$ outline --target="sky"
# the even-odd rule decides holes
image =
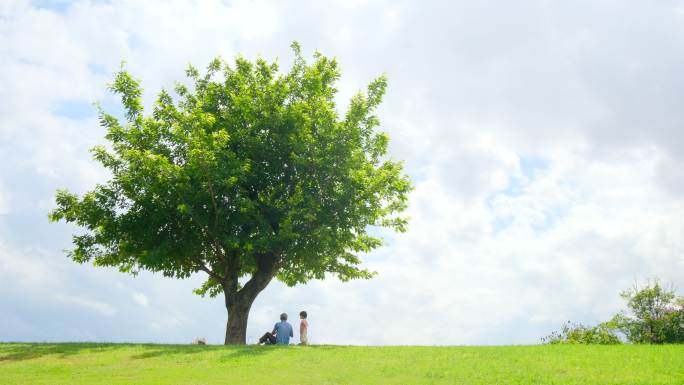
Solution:
[[[655,278],[684,291],[684,25],[684,1],[348,1],[53,1],[1,0],[0,11],[0,341],[88,341],[190,343],[195,337],[222,344],[227,313],[221,298],[202,298],[191,293],[205,279],[202,274],[180,281],[145,272],[135,277],[110,269],[77,264],[64,256],[78,227],[46,220],[59,187],[82,193],[108,177],[87,150],[105,142],[93,102],[114,113],[121,113],[121,105],[105,88],[122,62],[143,83],[145,106],[150,106],[158,91],[184,79],[184,70],[189,63],[201,68],[217,55],[229,60],[238,55],[276,60],[285,70],[292,61],[290,42],[299,40],[306,57],[317,51],[337,58],[342,69],[337,106],[343,113],[351,96],[380,74],[388,74],[389,88],[378,115],[391,140],[389,156],[402,161],[415,187],[409,198],[410,229],[404,234],[383,233],[387,245],[363,256],[364,266],[379,272],[375,279],[342,283],[332,278],[290,288],[275,281],[256,299],[250,314],[247,337],[251,344],[286,311],[293,320],[300,310],[308,310],[311,343],[375,345],[447,345],[534,344],[568,320],[592,324],[606,320],[624,307],[619,291]]]

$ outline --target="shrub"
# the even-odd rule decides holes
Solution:
[[[560,331],[555,331],[546,337],[542,338],[542,342],[546,344],[601,344],[603,345],[618,344],[622,343],[620,339],[609,325],[604,323],[592,327],[586,326],[580,323],[572,323],[569,321],[563,324]]]

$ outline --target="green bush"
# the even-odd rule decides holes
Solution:
[[[610,321],[591,327],[567,321],[560,329],[541,339],[544,344],[620,344],[621,340],[617,333],[622,333],[628,342],[644,344],[684,343],[684,298],[675,294],[674,290],[665,288],[656,280],[653,284],[649,282],[642,288],[636,285],[630,289],[620,293],[621,297],[627,301],[627,309],[615,315]]]
[[[546,337],[542,338],[542,342],[548,344],[597,344],[608,345],[621,343],[620,339],[612,328],[607,324],[603,323],[592,327],[586,326],[580,323],[572,323],[569,321],[562,326],[560,331],[552,333]]]

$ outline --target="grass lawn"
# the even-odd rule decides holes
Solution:
[[[226,346],[158,345],[65,343],[61,344],[0,344],[0,384],[188,384],[396,384],[599,384],[684,384],[684,345],[655,346],[643,345],[603,346],[560,345],[477,347],[429,347],[265,346]]]

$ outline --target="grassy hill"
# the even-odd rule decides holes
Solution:
[[[582,384],[684,384],[684,345],[656,346],[646,345],[598,346],[575,345],[557,346],[440,347],[406,347],[284,346],[227,346],[100,344],[65,343],[61,344],[0,344],[0,384],[36,384],[303,384]]]

